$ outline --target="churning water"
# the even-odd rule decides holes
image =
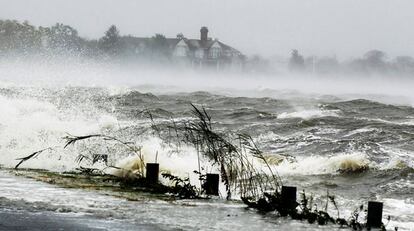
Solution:
[[[142,144],[147,159],[153,158],[157,154],[161,167],[177,174],[186,176],[197,169],[197,157],[195,151],[189,147],[183,147],[180,153],[172,152],[150,133],[138,136],[142,132],[147,131],[151,124],[149,119],[139,112],[149,109],[156,120],[167,120],[172,117],[178,119],[188,118],[192,115],[190,103],[205,106],[214,121],[214,128],[250,134],[269,158],[289,156],[282,161],[274,161],[273,166],[287,185],[295,185],[318,197],[323,197],[327,190],[336,197],[343,217],[347,218],[360,204],[370,200],[384,201],[384,217],[391,215],[390,228],[397,226],[402,230],[408,230],[414,226],[414,109],[411,105],[387,104],[364,97],[347,98],[339,96],[301,95],[294,92],[262,91],[255,95],[268,95],[273,97],[252,97],[252,94],[222,92],[218,93],[199,91],[178,93],[166,90],[143,93],[143,88],[71,87],[39,87],[3,84],[0,89],[0,165],[3,169],[0,173],[0,210],[11,209],[46,214],[50,212],[83,222],[89,227],[116,230],[132,230],[137,228],[151,230],[271,230],[286,227],[299,230],[323,229],[314,225],[278,218],[271,214],[263,215],[247,210],[240,203],[215,200],[207,202],[191,201],[168,202],[147,198],[137,201],[129,201],[97,192],[78,189],[66,189],[10,175],[5,169],[16,166],[18,158],[48,147],[52,149],[25,163],[21,167],[45,169],[58,172],[72,170],[79,166],[75,160],[77,154],[93,149],[95,153],[112,153],[109,160],[118,165],[132,156],[120,150],[110,150],[100,145],[80,145],[62,149],[64,142],[61,138],[68,134],[83,135],[102,133]],[[97,222],[105,217],[106,222]],[[324,227],[329,230],[334,227]]]

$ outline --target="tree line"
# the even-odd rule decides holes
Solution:
[[[165,36],[161,34],[156,34],[149,38],[140,38],[141,46],[137,46],[137,38],[130,35],[121,35],[119,29],[114,25],[110,26],[100,39],[87,39],[80,36],[75,28],[59,23],[49,27],[36,26],[32,25],[27,21],[21,22],[14,20],[0,20],[0,58],[6,58],[12,55],[34,55],[69,54],[95,58],[112,58],[134,60],[144,62],[167,63],[171,61],[172,51]],[[369,51],[358,58],[341,62],[335,57],[319,57],[313,56],[305,57],[295,48],[291,53],[289,59],[276,65],[273,59],[264,59],[257,55],[248,57],[245,64],[245,71],[250,72],[279,73],[283,67],[293,73],[310,74],[334,74],[338,73],[347,74],[380,74],[385,75],[394,74],[410,76],[414,74],[414,58],[410,56],[400,56],[393,58],[389,58],[384,51],[376,50]],[[178,38],[183,35],[179,33]]]
[[[80,55],[88,57],[108,58],[135,57],[151,56],[152,59],[165,60],[170,58],[171,54],[166,37],[161,34],[157,34],[150,38],[141,40],[145,43],[143,49],[138,50],[137,43],[135,42],[137,38],[129,35],[123,37],[115,25],[110,26],[101,38],[97,39],[88,39],[81,37],[76,29],[70,26],[59,23],[49,27],[36,26],[32,25],[27,21],[21,22],[14,20],[0,20],[0,57],[10,57],[10,55],[24,55],[43,54],[47,55],[56,54],[68,54]]]
[[[58,23],[49,27],[37,27],[30,24],[26,20],[22,23],[15,20],[0,20],[0,55],[7,55],[15,53],[18,54],[45,53],[43,52],[82,52],[86,53],[91,52],[98,46],[98,40],[89,40],[81,38],[78,34],[77,30],[70,26]]]
[[[353,74],[357,74],[390,75],[394,74],[405,75],[414,75],[414,58],[410,56],[398,56],[394,58],[389,58],[385,52],[380,50],[371,50],[367,52],[360,57],[355,59],[351,59],[343,62],[339,62],[336,57],[320,57],[312,56],[305,58],[296,50],[293,50],[288,63],[289,70],[293,72],[305,73],[328,74],[336,73]]]
[[[302,74],[331,75],[335,74],[346,75],[368,75],[401,76],[408,76],[410,77],[414,75],[414,58],[410,56],[398,56],[391,59],[384,51],[378,50],[371,50],[356,58],[340,61],[334,56],[325,56],[319,57],[313,55],[306,57],[297,50],[293,48],[289,58],[279,57],[264,58],[258,55],[250,56],[246,64],[249,71],[259,73],[285,74],[286,71],[293,74]]]

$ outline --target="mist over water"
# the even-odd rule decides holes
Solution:
[[[258,97],[296,97],[304,94],[314,97],[330,96],[345,99],[356,99],[361,98],[375,100],[382,102],[403,105],[414,105],[414,95],[411,88],[414,84],[414,78],[392,74],[388,76],[335,74],[329,75],[280,73],[276,74],[220,72],[213,70],[206,71],[148,66],[112,62],[108,60],[98,61],[86,58],[70,57],[58,57],[46,60],[26,59],[4,60],[0,61],[0,85],[5,86],[19,86],[54,87],[76,86],[81,87],[102,87],[116,91],[124,89],[135,89],[157,93],[189,92],[196,91],[207,91],[230,95],[234,95]]]

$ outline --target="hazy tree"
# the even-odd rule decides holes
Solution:
[[[358,72],[368,74],[374,73],[377,74],[382,74],[386,73],[389,69],[389,64],[386,60],[386,55],[383,51],[375,50],[371,50],[364,54],[362,58],[351,60],[347,66],[347,69],[352,72]]]
[[[81,49],[81,40],[82,40],[78,35],[78,34],[77,30],[67,25],[61,24],[62,23],[57,23],[49,29],[44,30],[44,32],[48,40],[48,46],[53,49],[59,51],[80,51]]]
[[[22,25],[21,26],[21,33],[20,35],[21,47],[25,53],[28,53],[37,50],[41,47],[41,37],[40,33],[35,26],[31,25],[30,25],[28,21],[24,21]]]
[[[9,51],[17,48],[19,43],[18,35],[20,30],[19,27],[19,23],[16,21],[6,20],[0,22],[0,47],[3,52],[5,51]]]
[[[398,56],[393,60],[392,65],[393,70],[399,73],[404,74],[414,74],[414,58],[409,56]]]
[[[168,45],[167,40],[165,36],[161,34],[154,34],[156,35],[152,37],[153,47],[157,49],[164,49],[168,47]]]
[[[298,50],[294,49],[295,50],[292,50],[290,59],[289,60],[289,65],[288,63],[289,70],[294,71],[303,71],[305,68],[305,61],[302,55],[299,54]]]
[[[177,39],[181,39],[180,40],[185,38],[186,37],[182,34],[184,33],[178,33],[176,36]]]
[[[315,70],[316,72],[321,74],[328,73],[333,73],[338,71],[339,67],[339,63],[336,57],[323,57],[316,60],[314,66],[315,64]]]
[[[316,70],[316,65],[317,57],[315,56],[310,56],[305,58],[304,59],[304,68],[307,72],[314,73]]]
[[[120,33],[116,26],[115,25],[111,25],[99,42],[99,45],[102,50],[111,55],[115,55],[120,53],[121,46],[120,39]]]
[[[162,61],[165,61],[170,58],[170,54],[171,52],[169,48],[168,42],[165,36],[161,34],[154,34],[156,35],[151,38],[151,48],[153,56],[153,57],[158,59]]]
[[[369,68],[380,70],[382,70],[385,68],[386,64],[385,60],[386,56],[386,55],[383,51],[377,50],[370,50],[372,51],[368,51],[364,56],[364,60]]]
[[[24,53],[28,53],[36,49],[40,48],[40,35],[38,30],[34,26],[30,25],[28,21],[23,22],[25,23],[20,23],[14,20],[0,20],[0,50],[4,52],[7,51],[19,52]]]
[[[269,72],[270,70],[270,65],[269,60],[265,59],[259,55],[254,55],[251,57],[249,57],[246,63],[246,70],[250,71],[248,72],[262,73]]]

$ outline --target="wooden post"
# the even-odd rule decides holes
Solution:
[[[281,205],[282,207],[279,212],[280,212],[281,216],[286,216],[296,209],[297,205],[296,196],[297,192],[297,188],[296,187],[288,186],[282,186],[281,197],[282,202]]]
[[[382,220],[383,204],[382,202],[369,201],[368,204],[367,224],[367,227],[374,228],[380,228],[382,224]]]
[[[147,163],[146,166],[146,179],[147,183],[151,184],[155,184],[158,183],[159,171],[159,164],[157,163]]]
[[[219,174],[207,174],[206,177],[206,181],[204,185],[204,189],[205,189],[207,195],[214,195],[218,196],[219,194]]]
[[[284,204],[289,206],[291,208],[296,208],[297,205],[295,204],[297,203],[296,200],[297,189],[296,187],[288,186],[282,186],[282,194],[281,192],[282,199]]]

